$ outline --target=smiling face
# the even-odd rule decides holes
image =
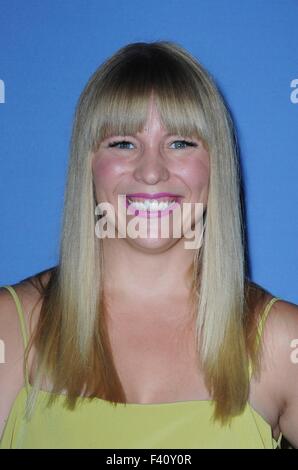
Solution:
[[[132,135],[112,135],[102,140],[98,148],[92,157],[92,169],[97,203],[108,202],[113,205],[116,217],[116,237],[117,234],[118,194],[131,195],[129,202],[133,202],[132,207],[140,210],[139,219],[146,210],[166,210],[173,201],[180,204],[185,203],[203,203],[205,209],[207,205],[209,184],[209,155],[201,140],[195,136],[175,135],[169,134],[162,124],[153,97],[149,103],[147,121],[142,131]],[[165,213],[170,220],[170,230],[168,238],[160,238],[160,225],[153,227],[154,237],[148,232],[147,239],[126,237],[127,242],[140,249],[167,249],[180,240],[172,237],[172,222],[173,212],[168,209]],[[152,194],[155,201],[152,206],[148,206]],[[133,215],[127,215],[127,222],[137,216]],[[147,216],[148,229],[153,218]],[[158,207],[156,203],[163,203]],[[137,193],[146,193],[141,196]]]

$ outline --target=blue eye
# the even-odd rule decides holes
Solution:
[[[187,147],[197,147],[197,145],[196,143],[192,141],[180,140],[176,140],[170,144],[170,147],[173,148],[172,146],[174,145],[175,146],[174,149],[185,149]]]
[[[108,146],[110,147],[122,149],[130,149],[134,148],[134,146],[131,142],[123,140],[121,141],[117,141],[109,143]]]

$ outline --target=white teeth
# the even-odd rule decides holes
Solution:
[[[174,205],[176,202],[175,200],[171,201],[164,201],[159,203],[157,200],[144,200],[143,202],[139,201],[132,201],[132,200],[128,198],[128,203],[129,201],[130,206],[138,210],[142,210],[146,211],[147,210],[151,211],[164,210]]]

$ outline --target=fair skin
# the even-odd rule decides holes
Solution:
[[[152,99],[149,106],[148,118],[143,131],[134,136],[111,136],[103,141],[93,157],[93,177],[96,190],[97,202],[106,201],[113,204],[117,216],[117,194],[169,192],[183,196],[183,202],[201,202],[206,206],[208,193],[209,173],[209,156],[201,141],[195,137],[191,139],[195,146],[185,146],[185,148],[178,148],[183,137],[175,135],[169,135],[162,125]],[[113,295],[125,296],[126,302],[135,301],[136,295],[135,286],[137,286],[137,296],[140,303],[151,301],[147,285],[155,286],[150,295],[157,299],[173,297],[173,291],[179,297],[185,297],[188,292],[186,274],[192,264],[193,250],[184,248],[184,238],[157,238],[135,239],[127,238],[103,239],[107,289]],[[125,141],[130,143],[129,148],[109,147],[115,141]],[[161,314],[159,309],[158,318]]]
[[[183,240],[169,239],[140,240],[136,239],[104,239],[105,276],[105,286],[109,299],[108,327],[115,364],[129,402],[141,403],[168,402],[212,399],[204,383],[202,371],[197,371],[194,324],[189,314],[188,303],[189,283],[186,274],[192,262],[193,252],[184,249]],[[117,194],[140,192],[170,192],[182,194],[186,201],[201,201],[207,204],[209,169],[208,153],[200,143],[195,147],[179,149],[173,144],[183,136],[167,136],[152,101],[144,131],[134,136],[115,136],[102,142],[93,159],[93,175],[98,201],[109,201],[117,208]],[[292,339],[298,338],[298,307],[288,302],[278,301],[273,306],[266,324],[262,341],[263,347],[260,377],[253,377],[250,388],[249,403],[271,427],[273,435],[277,440],[280,430],[293,445],[298,448],[298,365],[290,360]],[[22,357],[23,348],[15,306],[7,290],[0,292],[0,335],[6,345],[6,363],[0,365],[0,385],[1,389],[0,412],[0,434],[17,393],[23,385]],[[29,329],[29,312],[38,300],[37,292],[30,286],[16,286],[24,308]],[[123,140],[131,142],[129,149],[108,147],[110,140]],[[38,318],[40,305],[36,307],[30,331],[31,333]],[[32,365],[34,348],[28,362]]]
[[[189,284],[187,273],[193,261],[193,251],[184,248],[183,238],[126,238],[103,239],[106,282],[105,288],[109,298],[109,328],[116,365],[127,396],[128,401],[141,403],[161,401],[171,399],[168,389],[173,390],[173,398],[194,397],[198,386],[202,386],[201,380],[195,372],[195,349],[193,325],[190,324],[188,304]],[[117,195],[136,193],[161,193],[165,192],[183,195],[183,202],[202,202],[206,207],[209,181],[209,156],[200,139],[192,137],[190,146],[183,143],[184,138],[176,135],[169,135],[162,125],[153,100],[149,103],[148,118],[143,130],[134,136],[110,136],[103,141],[93,157],[93,175],[96,191],[97,201],[107,201],[114,205],[117,214]],[[169,368],[166,375],[162,369],[161,355],[164,362],[176,363],[176,372]],[[140,370],[138,384],[132,377],[134,369]],[[163,334],[166,328],[168,332],[166,341]],[[192,364],[191,368],[184,366],[188,361]],[[118,142],[117,147],[111,146],[114,142]],[[137,360],[134,350],[138,350]],[[184,383],[189,384],[186,391]]]
[[[190,322],[188,305],[189,289],[189,281],[187,273],[193,261],[193,251],[184,247],[183,238],[123,238],[103,239],[105,279],[105,290],[109,298],[109,313],[108,324],[116,366],[125,390],[128,401],[142,403],[194,398],[198,389],[202,387],[202,379],[195,371],[195,355],[194,326]],[[193,145],[186,145],[183,141],[185,137],[174,135],[169,135],[162,125],[153,100],[149,103],[148,118],[143,130],[134,136],[111,136],[102,141],[98,150],[93,156],[93,175],[96,191],[97,201],[107,201],[113,204],[117,215],[118,194],[145,193],[160,193],[165,192],[183,195],[183,202],[201,202],[206,206],[207,202],[209,178],[209,156],[201,141],[194,137],[190,139]],[[176,364],[176,371],[168,367],[166,375],[163,365],[167,363]],[[139,370],[138,383],[132,376],[135,369]],[[115,148],[110,146],[115,142],[119,142]],[[163,333],[167,328],[167,340]],[[192,367],[184,367],[189,362]],[[138,349],[137,359],[135,353]]]

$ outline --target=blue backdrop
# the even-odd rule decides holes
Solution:
[[[58,259],[58,247],[71,127],[75,104],[86,81],[100,63],[122,46],[135,41],[169,40],[178,42],[200,60],[212,74],[229,104],[236,124],[241,152],[241,162],[245,186],[251,273],[251,278],[280,297],[298,304],[298,219],[298,155],[297,149],[298,97],[298,27],[298,0],[252,0],[245,2],[234,0],[152,0],[145,2],[138,0],[25,0],[0,0],[0,128],[1,188],[0,284],[14,283],[29,275],[55,265]]]

